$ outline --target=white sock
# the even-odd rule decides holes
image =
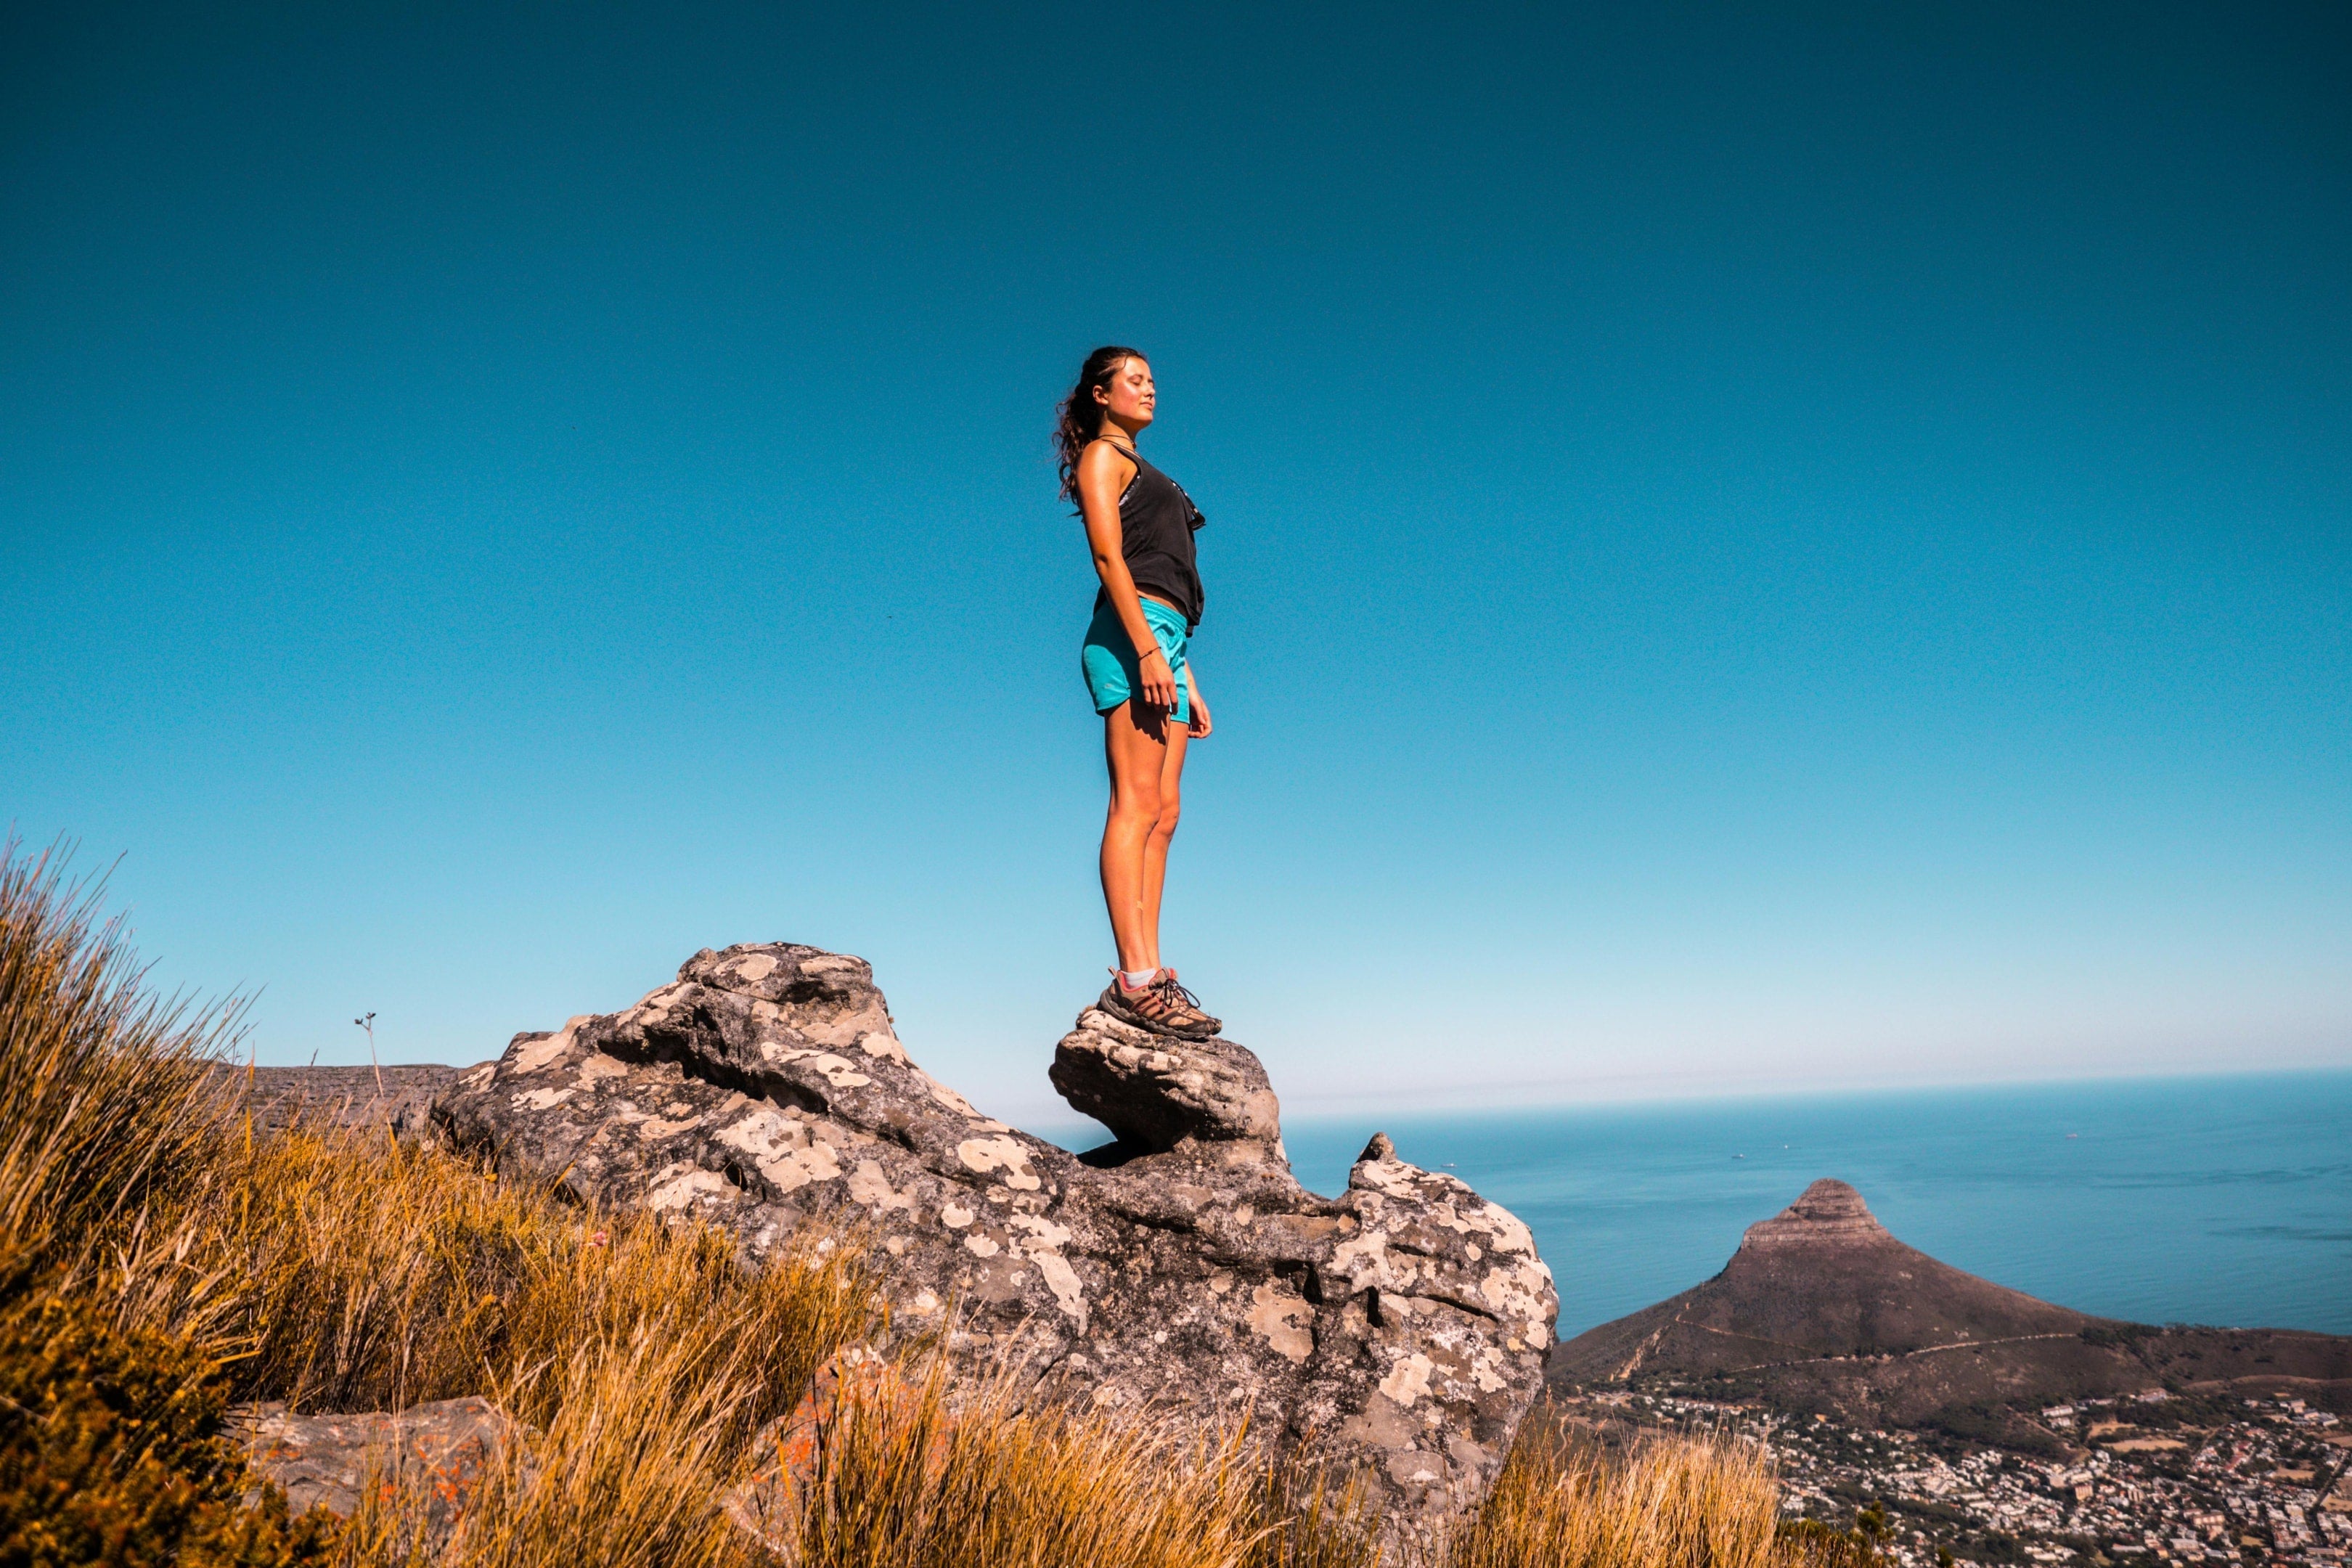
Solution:
[[[1120,979],[1127,989],[1133,990],[1141,989],[1158,976],[1160,972],[1156,968],[1139,972],[1120,972]]]

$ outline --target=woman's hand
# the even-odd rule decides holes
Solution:
[[[1165,712],[1172,710],[1177,701],[1176,679],[1164,652],[1155,643],[1139,659],[1139,676],[1140,694],[1147,703]]]
[[[1209,709],[1192,680],[1189,662],[1184,679],[1189,692],[1191,718],[1187,729],[1188,735],[1192,738],[1204,738],[1212,733],[1213,724]]]

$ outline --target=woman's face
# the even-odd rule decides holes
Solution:
[[[1139,429],[1152,422],[1157,397],[1149,364],[1139,357],[1129,357],[1114,370],[1107,384],[1095,390],[1095,396],[1109,416],[1129,430]]]

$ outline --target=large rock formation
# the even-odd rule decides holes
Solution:
[[[887,1286],[899,1323],[936,1326],[954,1313],[953,1352],[978,1360],[1013,1356],[1045,1386],[1102,1403],[1154,1406],[1207,1424],[1250,1413],[1254,1431],[1318,1459],[1363,1467],[1399,1538],[1427,1534],[1485,1493],[1539,1383],[1558,1307],[1549,1275],[1522,1222],[1453,1178],[1408,1164],[1378,1135],[1335,1200],[1307,1193],[1292,1176],[1281,1144],[1277,1103],[1257,1058],[1233,1042],[1170,1040],[1088,1009],[1057,1048],[1051,1079],[1074,1105],[1114,1129],[1116,1142],[1080,1158],[988,1117],[910,1061],[864,961],[793,944],[757,944],[697,953],[669,984],[620,1015],[572,1018],[558,1032],[518,1035],[502,1058],[466,1074],[436,1105],[435,1120],[458,1142],[595,1197],[711,1221],[760,1256],[810,1216],[863,1223],[888,1253]]]

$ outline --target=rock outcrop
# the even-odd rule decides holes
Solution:
[[[1123,1152],[1168,1152],[1185,1143],[1249,1145],[1281,1159],[1278,1102],[1262,1066],[1249,1050],[1223,1040],[1175,1041],[1136,1029],[1091,1008],[1057,1047],[1048,1079],[1073,1107],[1111,1129]]]
[[[516,1441],[518,1430],[497,1407],[478,1396],[415,1405],[402,1412],[304,1415],[278,1402],[233,1408],[226,1427],[255,1473],[284,1489],[291,1513],[299,1515],[318,1505],[346,1520],[355,1511],[369,1481],[406,1480],[425,1501],[419,1547],[429,1555],[447,1545],[459,1531],[487,1473]]]
[[[251,1116],[257,1131],[278,1131],[299,1126],[312,1130],[381,1128],[404,1139],[425,1131],[432,1101],[457,1078],[458,1068],[435,1064],[400,1064],[371,1067],[293,1067],[222,1068],[236,1113]]]
[[[1785,1210],[1747,1227],[1740,1245],[1740,1251],[1768,1251],[1783,1247],[1899,1249],[1907,1252],[1872,1214],[1860,1193],[1848,1184],[1832,1178],[1813,1181]]]
[[[1549,1274],[1522,1222],[1452,1177],[1413,1167],[1377,1135],[1336,1199],[1307,1193],[1288,1170],[1273,1089],[1255,1056],[1231,1041],[1174,1041],[1087,1009],[1056,1051],[1051,1079],[1073,1104],[1115,1130],[1115,1143],[1077,1157],[985,1115],[909,1059],[864,961],[793,944],[755,944],[697,953],[669,984],[619,1015],[575,1017],[556,1032],[518,1035],[500,1058],[462,1076],[434,1107],[435,1121],[457,1142],[597,1198],[710,1221],[761,1256],[809,1217],[860,1224],[886,1251],[894,1317],[900,1325],[950,1327],[952,1353],[977,1361],[1009,1357],[1063,1396],[1156,1409],[1208,1425],[1249,1416],[1265,1441],[1365,1471],[1397,1539],[1428,1536],[1485,1493],[1538,1387],[1558,1307]]]

